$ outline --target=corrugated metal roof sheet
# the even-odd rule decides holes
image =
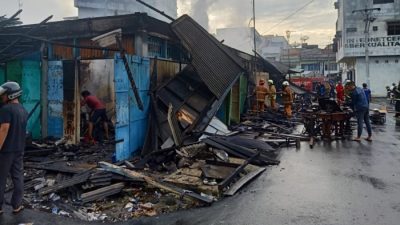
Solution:
[[[172,29],[175,33],[182,41],[184,46],[185,46],[192,56],[192,64],[203,81],[215,96],[219,99],[230,89],[239,76],[243,71],[240,61],[237,56],[228,51],[217,39],[210,34],[190,17],[186,15],[184,15],[172,23]]]

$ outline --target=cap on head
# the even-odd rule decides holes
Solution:
[[[287,81],[285,81],[281,84],[284,86],[289,86],[289,82]]]
[[[273,80],[268,80],[269,85],[270,84],[274,84]]]
[[[7,95],[7,96],[9,100],[13,100],[21,96],[22,95],[22,91],[21,88],[19,84],[15,82],[6,82],[0,86],[0,96],[5,95],[3,94]]]

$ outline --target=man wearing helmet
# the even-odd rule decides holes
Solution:
[[[23,156],[25,147],[26,125],[27,125],[28,113],[19,102],[18,98],[22,95],[22,91],[18,83],[14,82],[7,82],[0,86],[0,94],[1,100],[4,104],[0,110],[0,188],[0,214],[3,213],[2,208],[4,201],[4,194],[6,186],[7,175],[10,173],[14,186],[11,202],[14,214],[20,212],[23,208],[22,202],[24,186],[23,177]]]
[[[292,106],[294,97],[293,96],[293,92],[289,86],[289,82],[287,81],[285,81],[282,83],[283,89],[282,95],[283,99],[284,109],[284,113],[287,118],[291,118],[292,116]]]
[[[256,92],[257,104],[254,106],[255,110],[262,112],[265,111],[265,99],[268,93],[268,88],[263,85],[265,85],[265,81],[264,79],[260,79],[259,84],[256,88]]]
[[[276,110],[276,88],[274,84],[273,80],[268,80],[269,88],[269,95],[270,105],[271,109]]]

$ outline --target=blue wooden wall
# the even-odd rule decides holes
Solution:
[[[116,116],[117,120],[116,127],[116,140],[124,140],[124,141],[116,145],[116,160],[118,161],[130,158],[136,154],[143,146],[147,128],[149,108],[150,98],[148,94],[150,85],[150,59],[136,56],[128,56],[129,65],[134,75],[134,79],[139,90],[141,98],[144,104],[144,110],[140,111],[137,105],[122,59],[118,56],[115,57],[115,81],[116,103]]]

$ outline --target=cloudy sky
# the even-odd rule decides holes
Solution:
[[[300,42],[300,36],[308,36],[310,44],[318,44],[322,47],[330,43],[334,35],[335,31],[336,12],[333,5],[334,0],[256,0],[256,27],[260,34],[274,34],[285,35],[285,31],[289,30],[292,31],[291,42]],[[248,26],[252,16],[252,0],[178,0],[178,14],[187,13],[194,17],[213,34],[217,28]],[[49,15],[54,15],[53,21],[62,19],[63,17],[76,16],[77,12],[73,5],[73,0],[0,0],[1,6],[0,15],[11,15],[18,10],[20,2],[24,11],[21,16],[21,20],[25,23],[38,23]],[[302,7],[308,4],[305,8],[295,14],[287,20],[282,20],[302,8]]]

